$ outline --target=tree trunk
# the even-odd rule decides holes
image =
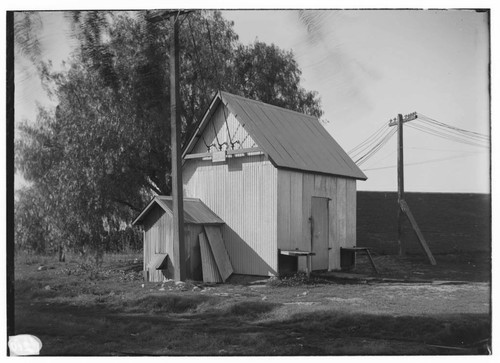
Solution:
[[[60,243],[59,242],[58,251],[59,259],[58,257],[59,262],[65,262],[65,254],[64,247],[62,243]]]

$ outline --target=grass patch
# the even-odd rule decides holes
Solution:
[[[243,302],[238,302],[230,306],[228,310],[229,314],[234,316],[241,317],[255,318],[261,315],[269,313],[275,309],[279,304],[269,302],[257,301],[241,301]]]
[[[170,313],[182,313],[195,311],[198,307],[211,299],[211,297],[202,295],[196,295],[188,296],[173,294],[161,295],[148,295],[142,298],[135,300],[127,301],[126,305],[134,311],[140,311]]]
[[[361,314],[351,314],[347,313],[319,311],[310,313],[298,313],[282,323],[289,329],[305,332],[318,333],[337,338],[348,336],[360,338],[379,339],[391,339],[399,341],[418,342],[428,344],[456,346],[468,346],[491,336],[491,325],[489,316],[482,314],[474,314],[455,316],[396,316]]]

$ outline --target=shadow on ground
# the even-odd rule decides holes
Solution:
[[[487,349],[481,341],[490,339],[490,316],[481,314],[438,316],[392,316],[319,311],[294,314],[283,320],[276,319],[273,312],[280,308],[280,304],[254,300],[233,302],[219,298],[200,295],[186,296],[169,294],[161,296],[147,296],[134,302],[124,303],[123,307],[110,308],[103,304],[83,306],[37,302],[20,302],[16,308],[16,334],[34,334],[43,341],[42,355],[64,356],[111,355],[315,355],[445,354],[487,354]]]

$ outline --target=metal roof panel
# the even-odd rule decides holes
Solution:
[[[184,198],[184,222],[188,224],[224,224],[225,222],[219,217],[199,199],[195,198]],[[172,196],[155,196],[134,221],[133,224],[141,224],[145,217],[155,204],[158,204],[166,213],[172,214],[173,208]]]
[[[251,135],[273,162],[278,167],[343,176],[363,180],[368,179],[365,175],[321,124],[317,118],[294,111],[233,95],[226,92],[220,92],[220,96],[237,118],[241,122],[247,127]]]

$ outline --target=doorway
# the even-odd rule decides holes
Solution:
[[[311,251],[316,254],[312,257],[312,270],[323,270],[328,269],[328,250],[329,242],[328,244],[329,234],[329,210],[328,208],[329,198],[319,197],[312,197],[311,206]]]

